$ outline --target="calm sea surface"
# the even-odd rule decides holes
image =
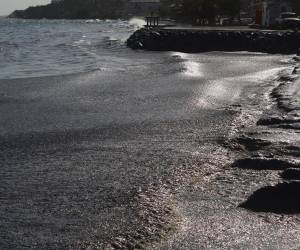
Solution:
[[[123,234],[144,226],[150,230],[152,226],[142,224],[138,217],[148,207],[135,204],[151,186],[154,193],[162,186],[166,189],[168,185],[164,181],[173,176],[180,179],[176,174],[186,167],[192,172],[207,162],[222,160],[223,155],[215,150],[219,144],[230,132],[230,125],[240,112],[232,107],[237,104],[246,109],[249,104],[259,105],[265,93],[257,90],[274,78],[279,70],[286,66],[283,56],[245,53],[225,53],[217,52],[197,54],[188,54],[173,52],[154,52],[132,51],[123,44],[135,28],[134,23],[118,20],[62,21],[0,19],[0,249],[73,249],[81,245],[105,247],[107,242]],[[153,199],[161,199],[158,192]],[[160,207],[156,207],[157,213],[161,214]]]

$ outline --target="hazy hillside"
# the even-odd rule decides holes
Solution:
[[[43,6],[30,7],[25,10],[18,10],[13,12],[9,17],[31,19],[39,19],[43,18],[52,19],[78,19],[101,18],[118,18],[124,16],[124,7],[125,1],[123,0],[65,0],[58,3],[45,5]]]

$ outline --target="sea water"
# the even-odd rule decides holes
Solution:
[[[116,51],[124,46],[124,42],[131,32],[133,32],[138,22],[130,22],[118,20],[77,20],[71,21],[65,20],[59,21],[55,20],[51,21],[47,20],[25,20],[0,18],[0,69],[0,79],[6,79],[67,74],[77,72],[84,72],[102,68],[111,63],[99,58],[102,53]]]

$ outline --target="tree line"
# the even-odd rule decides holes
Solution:
[[[217,21],[218,17],[226,17],[232,20],[235,18],[239,19],[241,11],[249,11],[251,0],[161,0],[163,8],[162,9],[162,14],[167,15],[180,20],[196,24],[213,24]],[[284,0],[292,6],[293,10],[300,15],[300,0]],[[280,1],[278,0],[278,5]]]
[[[127,18],[129,14],[127,8],[129,0],[64,0],[54,4],[50,4],[43,6],[31,7],[23,11],[15,11],[10,17],[29,18],[41,18],[58,19],[62,18],[73,19],[106,18]],[[161,0],[161,8],[160,15],[170,17],[179,20],[200,25],[203,24],[213,24],[221,17],[226,17],[230,20],[232,20],[239,17],[241,10],[245,10],[249,9],[250,3],[251,0]],[[290,1],[295,11],[300,12],[300,0],[286,0]]]
[[[219,16],[224,16],[231,18],[231,19],[239,17],[240,12],[245,0],[174,0],[176,1],[168,0],[162,0],[164,14],[167,14],[164,12],[169,12],[168,14],[174,18],[193,23],[202,24],[214,24]],[[166,7],[171,5],[171,8]]]

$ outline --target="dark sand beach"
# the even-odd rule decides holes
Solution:
[[[126,40],[136,28],[123,21],[24,21],[10,20],[2,25],[12,33],[17,32],[23,39],[0,38],[2,49],[0,64],[6,71],[0,71],[0,190],[1,194],[0,215],[0,249],[244,249],[294,249],[299,247],[299,210],[297,182],[299,160],[299,84],[296,60],[289,55],[244,52],[215,52],[197,53],[134,51],[125,46]],[[43,30],[37,38],[35,30]],[[285,197],[285,202],[281,203],[280,197]],[[27,67],[16,64],[16,60]]]

